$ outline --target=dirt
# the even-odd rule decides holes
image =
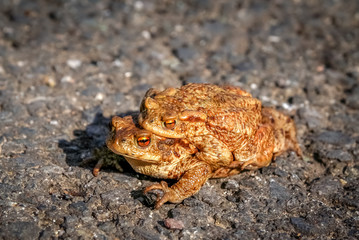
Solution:
[[[359,149],[359,2],[355,0],[341,1],[302,1],[298,0],[256,1],[130,1],[92,0],[50,1],[2,0],[0,4],[0,166],[0,235],[2,239],[359,239]],[[247,171],[233,177],[209,180],[199,193],[179,204],[165,204],[160,210],[152,210],[153,200],[142,195],[143,188],[159,180],[135,173],[122,157],[118,157],[123,173],[112,167],[104,168],[96,178],[91,171],[94,164],[82,164],[84,160],[97,156],[94,152],[112,155],[105,151],[94,151],[103,148],[110,116],[130,114],[139,111],[139,102],[149,87],[163,89],[170,86],[177,87],[190,82],[228,84],[242,87],[261,100],[265,106],[273,106],[292,116],[297,124],[299,140],[305,156],[303,160],[291,152],[282,155],[268,167],[257,171]]]

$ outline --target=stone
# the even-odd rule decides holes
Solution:
[[[222,186],[224,189],[233,190],[239,190],[239,183],[236,181],[232,179],[230,179],[226,181],[222,184]]]
[[[331,150],[326,153],[325,156],[326,157],[330,159],[336,159],[342,162],[350,162],[354,160],[354,158],[352,154],[347,151],[345,151],[338,149],[334,149],[336,150]]]
[[[219,21],[215,21],[215,20],[213,21],[206,21],[203,26],[204,30],[209,32],[214,35],[222,34],[229,30],[229,25],[223,23]]]
[[[258,239],[258,235],[254,232],[246,230],[240,229],[239,229],[234,232],[235,233],[230,234],[229,238],[227,239],[236,239],[247,240]]]
[[[45,101],[37,100],[39,101],[35,101],[29,104],[28,103],[27,109],[30,115],[33,116],[39,117],[43,117],[47,111],[46,101],[45,103]]]
[[[329,196],[331,195],[340,193],[343,189],[342,185],[341,185],[340,181],[330,176],[326,176],[314,181],[311,185],[310,191],[314,194],[316,194],[320,196]]]
[[[292,225],[293,225],[296,230],[302,234],[307,235],[311,235],[315,230],[314,225],[313,225],[309,223],[304,219],[300,217],[293,217],[289,219]]]
[[[69,67],[73,69],[77,69],[77,68],[81,67],[82,63],[81,60],[77,59],[68,59],[70,60],[66,60],[68,61],[66,62]]]
[[[312,129],[316,128],[320,126],[324,123],[326,122],[326,120],[324,116],[318,111],[313,107],[307,106],[309,107],[301,108],[300,108],[298,112],[300,117],[305,120],[309,128]]]
[[[181,47],[177,48],[173,51],[175,56],[181,60],[181,61],[185,62],[191,60],[195,57],[197,53],[195,49],[192,47]]]
[[[110,221],[108,221],[100,223],[98,227],[103,231],[108,234],[114,232],[115,232],[116,227],[115,223]]]
[[[82,215],[84,211],[85,212],[88,209],[86,203],[82,201],[78,201],[80,202],[76,202],[69,205],[69,209],[73,211],[76,215]]]
[[[82,91],[81,90],[81,95],[88,97],[95,98],[96,95],[101,91],[97,86],[91,85],[89,86],[85,89]]]
[[[253,70],[255,66],[254,65],[253,63],[247,60],[245,61],[244,61],[240,63],[235,65],[234,67],[236,70],[243,71],[248,71]]]
[[[137,227],[136,227],[133,232],[137,239],[154,240],[159,240],[161,239],[159,234],[157,234],[143,228]]]
[[[41,229],[38,227],[36,223],[32,222],[15,221],[17,222],[3,223],[3,224],[0,228],[0,235],[2,239],[19,239],[28,240],[37,239],[39,238]]]
[[[271,179],[269,185],[270,193],[272,198],[275,198],[279,200],[286,200],[290,198],[290,192],[284,187],[283,186],[273,179]]]
[[[359,86],[356,86],[355,88],[351,90],[350,94],[348,94],[345,101],[346,101],[346,103],[350,108],[355,109],[359,109]]]
[[[319,134],[315,137],[315,139],[321,141],[321,142],[331,144],[340,146],[341,145],[350,145],[354,143],[356,141],[346,134],[342,132],[334,131],[326,131]]]
[[[26,147],[22,142],[16,141],[6,141],[2,146],[0,149],[2,154],[3,154],[6,156],[11,156],[24,153],[26,151]]]
[[[169,229],[173,229],[171,230],[177,229],[182,230],[184,227],[184,223],[180,220],[179,220],[172,218],[168,218],[164,220],[164,225]]]

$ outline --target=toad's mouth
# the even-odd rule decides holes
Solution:
[[[157,160],[149,159],[137,158],[136,156],[132,155],[125,154],[115,151],[114,150],[110,148],[113,152],[124,157],[124,158],[128,160],[129,159],[139,162],[149,163],[154,164],[159,164],[161,163]]]
[[[131,166],[135,165],[136,166],[153,165],[157,165],[160,163],[156,161],[154,162],[153,163],[150,159],[151,162],[141,159],[134,158],[130,156],[123,155],[126,160],[128,161]]]

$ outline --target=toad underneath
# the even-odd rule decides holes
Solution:
[[[227,165],[219,164],[215,162],[204,161],[197,158],[198,149],[187,140],[182,138],[172,139],[161,137],[136,126],[131,116],[122,118],[114,116],[111,123],[112,129],[105,144],[116,154],[123,155],[136,172],[158,178],[169,179],[175,179],[179,181],[170,187],[163,181],[146,188],[144,192],[146,193],[153,190],[163,190],[163,197],[158,196],[155,208],[157,209],[166,202],[179,203],[184,199],[198,192],[205,182],[210,178],[215,178],[224,177],[239,173],[243,169],[255,169],[261,167],[261,164],[245,165],[240,161],[234,160]],[[277,155],[297,145],[294,128],[293,121],[288,117],[271,108],[263,108],[263,121],[273,130],[270,136],[272,140],[271,155]]]

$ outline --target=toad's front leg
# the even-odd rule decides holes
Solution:
[[[198,136],[190,138],[190,140],[199,150],[196,154],[196,158],[207,163],[212,166],[228,166],[233,160],[233,155],[228,146],[218,139],[212,135],[207,135],[205,136]]]
[[[191,168],[184,173],[177,183],[169,187],[165,181],[161,181],[161,183],[158,183],[145,188],[144,192],[145,194],[150,191],[155,190],[162,190],[164,194],[160,199],[159,195],[155,205],[155,209],[159,209],[165,202],[178,203],[198,192],[207,180],[211,177],[212,171],[210,165],[202,162]]]

